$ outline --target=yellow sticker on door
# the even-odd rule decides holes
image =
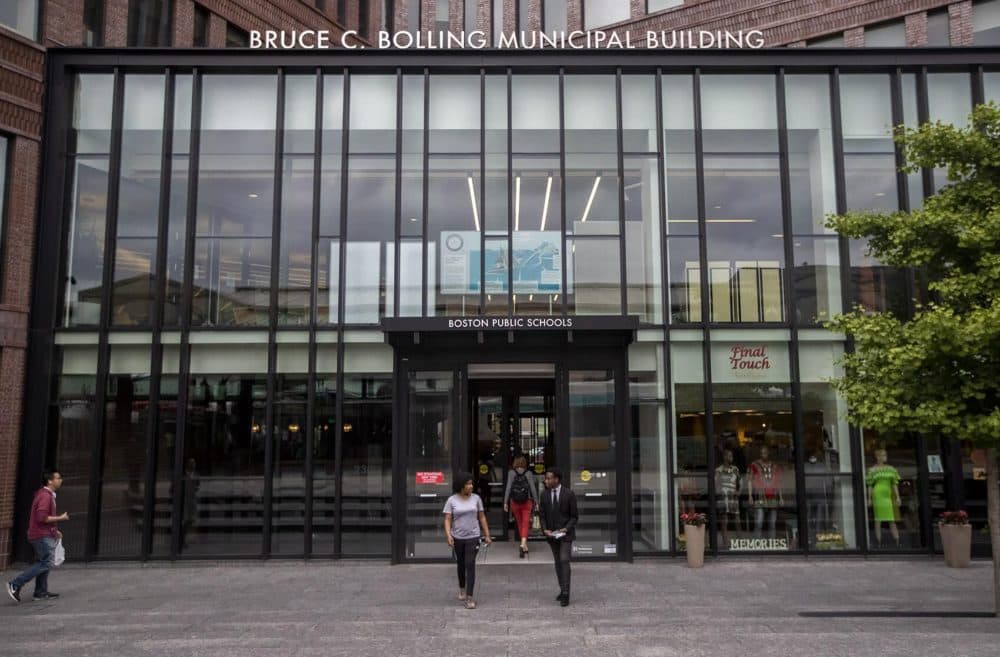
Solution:
[[[580,480],[583,482],[588,482],[591,480],[592,476],[591,472],[588,470],[582,470],[580,473]]]

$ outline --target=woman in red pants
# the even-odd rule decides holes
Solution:
[[[530,529],[530,516],[533,509],[538,506],[537,490],[532,473],[528,471],[526,457],[519,454],[513,461],[513,469],[508,473],[503,506],[505,512],[512,512],[516,521],[520,541],[519,552],[520,558],[524,558],[528,554],[527,540]]]

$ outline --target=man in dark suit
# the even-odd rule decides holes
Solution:
[[[570,562],[572,551],[572,544],[576,535],[575,529],[579,516],[576,498],[572,491],[562,485],[562,472],[558,469],[550,466],[545,473],[544,478],[546,490],[541,497],[540,514],[543,525],[543,531],[553,555],[560,593],[556,598],[562,606],[568,606],[569,602],[571,573]]]

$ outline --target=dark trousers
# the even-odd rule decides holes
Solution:
[[[52,563],[57,540],[53,538],[47,537],[30,541],[36,556],[36,562],[9,583],[18,590],[34,578],[35,582],[34,595],[42,595],[48,592],[47,584],[49,572],[52,567]]]
[[[556,573],[561,595],[568,598],[570,594],[571,567],[570,563],[572,551],[572,541],[562,539],[558,540],[548,539],[548,543],[553,555]]]
[[[454,539],[454,551],[457,564],[458,582],[459,588],[463,589],[469,597],[473,596],[475,581],[475,575],[476,557],[479,545],[479,538],[472,539]]]

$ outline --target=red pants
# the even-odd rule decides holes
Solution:
[[[528,537],[530,530],[530,516],[533,504],[531,499],[521,502],[511,500],[509,503],[510,509],[514,516],[517,526],[519,538],[524,539]]]

